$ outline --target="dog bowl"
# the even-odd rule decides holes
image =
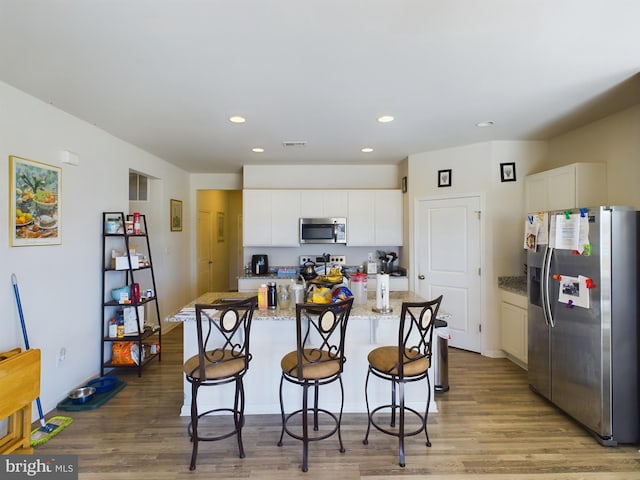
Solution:
[[[117,377],[113,376],[103,376],[92,380],[87,383],[87,387],[91,387],[95,388],[95,393],[101,393],[106,392],[112,390],[116,386],[117,382]]]
[[[78,388],[71,391],[68,396],[74,404],[83,404],[89,401],[94,396],[96,392],[96,388],[92,387],[81,387],[83,388]]]

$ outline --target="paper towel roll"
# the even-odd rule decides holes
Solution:
[[[388,310],[390,305],[389,300],[389,274],[377,274],[376,287],[376,308],[379,310]]]

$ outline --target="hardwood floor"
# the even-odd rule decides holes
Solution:
[[[440,412],[429,416],[429,431],[432,447],[426,448],[423,436],[411,437],[406,441],[407,467],[398,467],[397,439],[376,431],[371,432],[368,446],[361,444],[367,424],[365,414],[347,414],[343,420],[343,437],[346,453],[339,453],[337,437],[310,445],[309,473],[300,472],[302,446],[299,442],[285,436],[284,447],[276,447],[280,432],[280,415],[248,416],[243,433],[246,458],[239,459],[235,438],[201,443],[196,472],[188,471],[191,447],[186,431],[188,418],[179,416],[182,399],[182,327],[168,333],[163,340],[163,361],[151,364],[139,379],[134,372],[117,372],[118,377],[127,381],[127,387],[99,409],[76,412],[52,411],[46,416],[60,415],[73,417],[74,423],[35,450],[37,454],[77,454],[79,458],[79,478],[100,480],[142,478],[163,480],[186,478],[265,480],[287,478],[328,479],[334,480],[361,479],[373,480],[406,477],[450,480],[465,479],[533,480],[546,479],[587,480],[640,479],[640,454],[637,445],[602,447],[583,429],[527,388],[526,372],[505,359],[492,359],[452,348],[449,357],[450,391],[436,396]]]

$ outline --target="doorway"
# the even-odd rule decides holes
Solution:
[[[196,238],[196,255],[197,261],[196,270],[198,295],[211,291],[223,292],[237,290],[237,278],[240,272],[237,254],[242,248],[242,231],[237,229],[238,219],[242,219],[242,192],[237,190],[198,190],[196,196],[197,225]]]
[[[449,342],[451,346],[479,353],[482,345],[481,322],[481,255],[480,196],[462,196],[452,198],[417,200],[415,217],[416,231],[415,277],[414,282],[417,294],[425,298],[434,298],[442,294],[443,298],[442,309],[451,314],[448,323],[451,338]]]

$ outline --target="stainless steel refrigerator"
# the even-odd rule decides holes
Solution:
[[[640,442],[639,355],[639,282],[639,213],[628,207],[596,207],[581,210],[587,221],[590,250],[580,254],[570,249],[553,248],[548,245],[538,245],[527,252],[528,301],[528,378],[531,389],[546,398],[589,430],[602,445]],[[580,210],[548,212],[549,240],[554,244],[557,215],[581,214]],[[580,278],[582,282],[563,282],[563,278]],[[577,299],[588,300],[588,308],[582,307]],[[575,303],[566,299],[577,298]]]

